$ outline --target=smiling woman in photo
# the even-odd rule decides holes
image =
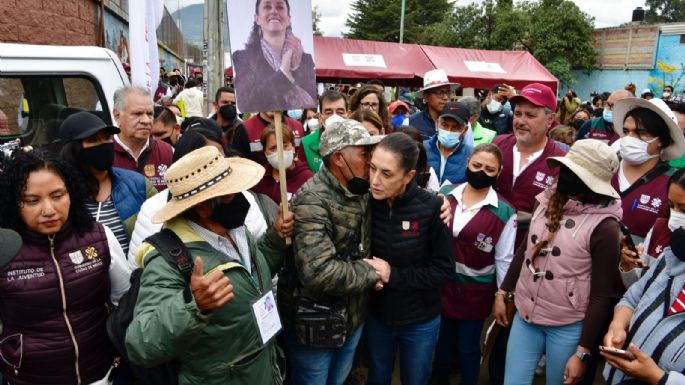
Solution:
[[[311,54],[305,54],[301,40],[293,34],[291,23],[291,8],[288,0],[257,0],[253,26],[244,50],[234,52],[233,59],[235,70],[235,84],[239,106],[242,111],[257,112],[263,111],[284,110],[295,108],[312,108],[316,106],[316,90],[314,64]]]

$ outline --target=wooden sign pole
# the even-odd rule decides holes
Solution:
[[[279,183],[280,187],[281,201],[283,204],[283,215],[285,216],[288,212],[288,203],[286,173],[286,168],[284,167],[283,154],[284,149],[283,146],[282,119],[282,112],[277,110],[274,114],[274,118],[277,148],[277,156],[279,168]],[[292,239],[288,236],[285,240],[286,245],[292,245]]]

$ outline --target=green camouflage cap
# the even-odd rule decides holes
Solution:
[[[375,145],[383,139],[384,135],[371,136],[367,130],[359,121],[348,119],[337,121],[326,127],[320,138],[319,152],[322,157],[329,155],[346,147],[351,146],[362,146]]]

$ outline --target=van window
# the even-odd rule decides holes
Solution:
[[[20,138],[24,145],[54,148],[58,143],[58,132],[61,122],[68,116],[79,111],[88,111],[97,115],[107,123],[112,124],[107,104],[98,85],[90,78],[83,76],[1,76],[0,81],[0,143],[13,139]]]

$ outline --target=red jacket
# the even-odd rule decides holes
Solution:
[[[150,137],[148,147],[142,151],[137,160],[146,159],[145,165],[139,165],[137,161],[121,146],[117,140],[114,141],[115,155],[113,166],[136,171],[147,177],[159,192],[167,188],[163,176],[172,163],[173,149],[170,145],[165,142]]]
[[[292,170],[286,170],[286,181],[287,185],[288,199],[297,192],[302,185],[314,175],[305,161],[295,160],[295,168]],[[279,205],[281,201],[280,190],[280,184],[272,176],[273,167],[268,163],[264,166],[266,171],[264,176],[260,182],[252,188],[252,191],[266,195],[273,199]]]

